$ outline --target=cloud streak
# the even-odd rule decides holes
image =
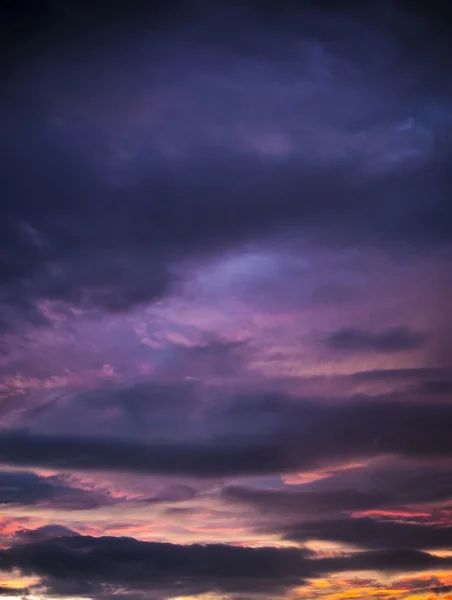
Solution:
[[[32,506],[48,508],[56,510],[86,510],[95,509],[113,504],[115,500],[107,494],[84,489],[71,484],[61,477],[55,476],[44,477],[31,472],[19,472],[5,471],[0,473],[0,504],[11,506]]]
[[[334,350],[346,352],[366,352],[371,351],[381,353],[394,353],[415,350],[423,347],[426,341],[426,335],[421,332],[412,331],[408,328],[402,327],[395,327],[379,332],[373,332],[355,328],[342,329],[334,332],[327,338],[325,342],[328,347]]]

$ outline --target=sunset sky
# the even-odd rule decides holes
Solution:
[[[5,600],[303,600],[411,600],[452,599],[452,90],[450,26],[438,3],[376,2],[217,1],[16,0],[1,9],[0,189],[0,595]]]

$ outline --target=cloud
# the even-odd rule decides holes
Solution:
[[[274,599],[329,573],[365,569],[393,573],[452,568],[451,559],[427,554],[428,549],[451,549],[451,374],[447,322],[452,244],[451,165],[452,100],[449,87],[451,36],[439,26],[392,3],[355,3],[351,10],[338,3],[254,2],[116,2],[43,0],[39,10],[28,0],[19,0],[1,9],[0,34],[8,60],[1,62],[0,134],[2,202],[0,208],[0,503],[17,520],[2,527],[0,568],[26,578],[29,595],[141,600],[220,595]],[[76,531],[96,535],[123,531],[154,542],[80,535]],[[192,541],[221,540],[232,544],[186,545]],[[361,552],[336,551],[343,544],[355,545]],[[253,547],[263,539],[274,548]],[[27,578],[41,577],[36,587]]]
[[[452,586],[450,585],[441,585],[439,586],[434,586],[428,589],[428,591],[433,593],[436,594],[440,594],[447,593],[452,591]]]
[[[105,493],[84,489],[71,484],[62,477],[56,476],[43,476],[30,472],[20,472],[4,471],[0,473],[0,504],[15,506],[32,506],[50,508],[60,510],[86,510],[95,509],[112,504],[115,500]]]
[[[241,473],[249,474],[275,472],[284,464],[280,450],[277,446],[260,442],[254,445],[248,442],[229,443],[225,441],[209,443],[147,443],[111,438],[96,438],[41,436],[10,433],[0,439],[0,456],[3,461],[18,465],[37,464],[60,469],[108,471],[147,473],[174,475],[180,474],[204,477],[216,477]]]
[[[437,458],[449,456],[450,448],[445,423],[450,421],[451,406],[442,402],[416,402],[409,393],[374,396],[358,395],[348,399],[330,398],[300,398],[267,393],[260,396],[246,396],[239,398],[223,411],[218,410],[218,417],[234,431],[233,424],[239,432],[241,423],[252,423],[252,431],[266,437],[268,441],[276,439],[285,451],[282,455],[284,461],[295,460],[301,468],[333,461],[393,454],[404,456]],[[422,436],[419,435],[419,423],[422,423]]]
[[[389,381],[400,380],[409,383],[415,380],[421,380],[421,382],[426,379],[436,378],[441,379],[451,377],[451,371],[449,368],[435,367],[420,367],[418,368],[386,369],[377,369],[365,371],[360,371],[347,376],[357,381]]]
[[[276,521],[282,515],[293,520],[314,519],[320,515],[324,518],[340,518],[370,511],[386,513],[386,519],[397,518],[397,510],[405,514],[415,522],[416,518],[414,513],[422,511],[426,516],[435,511],[445,508],[444,504],[452,498],[452,481],[448,461],[443,465],[433,462],[419,463],[415,461],[383,457],[373,459],[366,464],[324,473],[322,477],[313,479],[306,483],[281,487],[275,489],[238,485],[227,485],[222,491],[222,497],[229,502],[247,504],[254,507],[261,513],[269,516]],[[433,514],[430,521],[434,521]]]
[[[21,598],[25,595],[29,594],[30,590],[26,588],[16,588],[5,586],[0,586],[0,596],[20,596]]]
[[[38,34],[33,43],[12,45],[21,68],[8,78],[8,90],[0,110],[4,155],[2,178],[5,199],[0,216],[0,268],[2,321],[13,327],[18,319],[34,324],[43,320],[38,303],[44,299],[61,300],[88,310],[119,313],[157,300],[173,291],[182,264],[257,240],[296,232],[327,246],[378,243],[390,247],[401,242],[422,250],[451,242],[450,205],[448,201],[450,149],[443,133],[450,128],[449,98],[431,83],[431,62],[402,60],[401,48],[410,41],[409,30],[399,18],[393,35],[382,19],[371,21],[359,16],[330,14],[326,31],[324,14],[313,11],[281,13],[270,28],[251,11],[216,4],[210,9],[189,11],[188,21],[163,21],[161,30],[149,30],[150,19],[124,19],[121,37],[108,24],[95,36],[88,20],[76,19],[74,30],[83,42],[87,58],[82,60],[65,37],[54,33],[68,30],[68,15],[48,6],[48,23],[38,18],[38,25],[53,32],[48,38]],[[147,57],[159,55],[155,65]],[[85,10],[72,9],[77,16]]]
[[[325,341],[326,346],[334,350],[346,352],[364,352],[368,351],[382,353],[393,353],[402,352],[419,349],[425,345],[427,338],[425,333],[414,331],[406,327],[393,327],[379,332],[365,331],[367,330],[356,328],[346,328],[336,331],[329,335]]]
[[[393,550],[384,550],[364,552],[342,556],[336,558],[324,559],[320,562],[322,568],[329,572],[342,571],[372,570],[377,571],[398,572],[404,570],[411,570],[416,571],[426,569],[433,569],[442,563],[445,567],[450,564],[450,559],[439,559],[439,563],[436,557],[427,553],[416,550],[395,549]]]
[[[35,529],[20,529],[14,533],[14,544],[22,543],[41,542],[62,537],[66,537],[75,536],[80,534],[63,525],[45,525]]]
[[[48,593],[63,593],[62,584],[68,585],[66,593],[74,593],[76,585],[86,589],[82,595],[97,593],[110,586],[120,594],[124,589],[155,592],[158,597],[171,597],[190,593],[254,591],[258,592],[273,591],[280,592],[286,588],[303,582],[303,575],[310,570],[309,565],[304,565],[303,553],[297,549],[255,548],[243,548],[217,544],[184,546],[163,543],[141,542],[131,538],[123,538],[77,536],[15,546],[0,553],[0,563],[3,569],[17,568],[43,577]]]
[[[201,420],[190,423],[183,414],[180,419],[175,415],[164,427],[158,423],[153,429],[151,422],[146,436],[130,436],[127,429],[120,435],[80,435],[72,432],[65,436],[50,431],[46,434],[16,430],[6,431],[0,435],[0,458],[3,463],[19,466],[38,466],[62,470],[111,470],[115,471],[208,477],[261,474],[309,470],[322,465],[386,455],[398,455],[403,457],[436,459],[451,457],[452,451],[449,424],[452,417],[452,406],[443,402],[418,402],[403,394],[380,396],[358,396],[350,399],[298,398],[277,393],[222,398],[221,402],[209,404]],[[422,436],[418,433],[422,422]]]
[[[377,551],[343,555],[325,559],[308,558],[300,548],[244,547],[215,544],[203,545],[181,545],[140,541],[130,538],[71,536],[15,546],[0,552],[0,564],[3,570],[17,569],[43,578],[37,588],[47,593],[101,597],[108,590],[121,596],[128,591],[154,593],[158,599],[211,592],[232,593],[282,594],[292,588],[302,586],[306,578],[318,577],[331,572],[366,570],[394,572],[404,569],[417,571],[450,566],[450,560],[411,550]]]
[[[184,381],[180,383],[163,384],[156,382],[139,382],[135,384],[120,385],[108,384],[95,390],[87,390],[61,398],[58,402],[45,406],[35,414],[26,413],[24,421],[36,431],[66,433],[71,434],[75,431],[84,431],[86,435],[100,436],[105,435],[125,437],[125,435],[142,439],[148,435],[150,430],[161,436],[182,434],[199,404],[196,387],[190,382]]]
[[[392,548],[433,549],[448,548],[452,546],[452,526],[445,525],[406,523],[388,520],[386,521],[363,517],[361,518],[345,518],[341,519],[309,522],[297,525],[289,525],[284,533],[284,538],[291,541],[322,540],[341,542],[365,548],[386,549]]]
[[[389,493],[385,491],[380,494],[376,492],[359,491],[351,489],[322,491],[293,491],[250,488],[235,486],[230,486],[223,490],[222,495],[227,501],[247,503],[266,512],[280,514],[288,514],[293,513],[301,515],[322,514],[334,511],[354,511],[367,510],[389,505],[393,499]]]
[[[181,502],[193,499],[197,493],[196,489],[188,485],[176,484],[171,484],[159,490],[157,494],[151,497],[143,499],[143,502],[151,504],[155,504],[177,502]]]
[[[439,379],[435,380],[426,381],[418,385],[415,389],[418,392],[422,394],[446,396],[452,396],[452,379]]]

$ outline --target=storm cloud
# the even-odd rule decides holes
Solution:
[[[402,58],[401,47],[411,33],[399,18],[399,37],[386,35],[379,20],[348,21],[356,35],[354,44],[370,35],[386,50],[382,53],[373,48],[354,53],[349,34],[334,25],[327,32],[320,12],[280,14],[271,33],[264,20],[252,16],[248,9],[217,7],[210,11],[190,10],[186,21],[167,22],[163,34],[147,37],[126,20],[121,39],[106,25],[102,42],[87,35],[83,60],[57,36],[50,39],[31,61],[22,55],[22,80],[9,79],[9,97],[14,98],[14,107],[3,107],[2,232],[0,273],[5,324],[15,317],[39,324],[39,302],[46,298],[80,306],[117,312],[158,299],[170,292],[175,281],[175,267],[187,258],[219,252],[234,245],[294,230],[331,243],[359,245],[370,240],[435,245],[450,242],[449,149],[443,130],[450,126],[444,95],[430,87],[430,72]],[[47,6],[50,27],[54,20],[67,30],[65,12]],[[142,102],[151,106],[157,119],[143,116]],[[237,34],[237,18],[246,28],[246,39]],[[49,52],[52,43],[61,45],[58,59]],[[393,210],[393,199],[404,190],[397,212]],[[437,130],[442,132],[442,143],[433,143]],[[300,29],[287,28],[294,17]],[[329,103],[330,95],[335,96],[334,111]],[[158,55],[158,64],[145,58]],[[303,115],[294,130],[294,118]],[[33,104],[26,98],[33,89]]]

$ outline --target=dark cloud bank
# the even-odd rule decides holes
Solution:
[[[5,431],[0,436],[0,459],[3,463],[20,466],[39,466],[59,469],[106,470],[216,477],[231,475],[249,475],[296,471],[348,460],[391,454],[414,458],[435,459],[450,458],[452,454],[450,428],[452,421],[452,404],[441,401],[416,401],[408,394],[390,394],[386,396],[357,396],[350,399],[292,398],[276,393],[235,398],[212,407],[206,414],[201,438],[196,427],[191,435],[189,421],[183,434],[177,413],[165,430],[159,425],[148,430],[146,438],[136,437],[83,436],[79,434],[59,435],[53,431],[46,434],[29,431]],[[145,418],[146,403],[142,405],[143,417],[138,411],[136,419]],[[187,417],[181,414],[182,423]]]
[[[18,7],[9,9],[6,18],[11,61],[4,77],[8,84],[0,112],[2,160],[2,206],[0,216],[0,277],[3,328],[11,328],[18,318],[39,326],[46,321],[35,305],[41,299],[63,300],[71,304],[108,311],[121,311],[162,297],[172,289],[175,267],[182,259],[214,253],[242,242],[294,230],[333,246],[371,244],[414,248],[421,252],[450,243],[450,147],[447,134],[451,124],[443,35],[433,46],[418,15],[394,8],[323,11],[321,5],[297,12],[290,2],[281,7],[224,4],[177,3],[173,10],[130,6],[130,13],[118,3],[104,14],[99,3],[90,11],[85,4],[45,2],[40,10],[24,3],[25,18]],[[276,129],[295,147],[279,158],[245,146],[242,137],[258,138]],[[139,106],[153,106],[163,96],[164,106],[156,124],[141,124]],[[365,339],[358,342],[386,348],[414,341]]]
[[[93,596],[102,597],[114,594],[121,596],[155,594],[156,599],[179,594],[201,594],[206,592],[279,594],[304,583],[306,579],[336,572],[360,570],[377,570],[389,573],[410,570],[419,571],[450,566],[450,559],[435,557],[419,551],[405,550],[374,551],[321,559],[311,558],[302,550],[295,548],[276,549],[271,547],[245,548],[216,544],[183,546],[172,544],[141,542],[131,538],[93,537],[73,535],[34,542],[18,544],[0,552],[0,564],[3,570],[20,569],[23,573],[41,575],[42,583],[37,587],[59,595]]]

